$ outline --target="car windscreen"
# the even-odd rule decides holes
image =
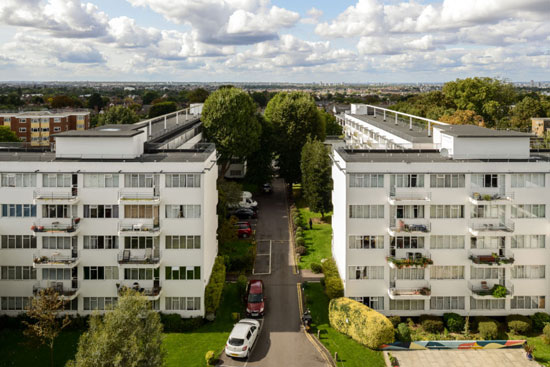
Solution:
[[[244,341],[244,339],[234,338],[230,338],[228,342],[229,345],[235,346],[239,346],[243,345]]]
[[[251,303],[259,303],[263,301],[263,295],[261,294],[249,294],[248,298],[248,302]]]

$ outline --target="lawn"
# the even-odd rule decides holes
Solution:
[[[527,338],[528,343],[535,346],[534,356],[536,361],[546,366],[550,366],[550,345],[546,344],[543,340],[542,336],[537,336]]]
[[[313,333],[316,334],[319,329],[321,341],[333,356],[336,351],[339,357],[338,364],[348,367],[362,367],[366,366],[373,367],[381,367],[385,366],[382,352],[369,349],[361,345],[345,335],[340,333],[331,327],[329,323],[328,312],[328,305],[329,301],[324,292],[320,283],[308,283],[305,287],[305,294],[307,306],[310,310],[313,318]]]
[[[228,256],[230,260],[226,260],[226,272],[236,274],[243,273],[251,273],[253,268],[256,250],[255,246],[252,240],[248,239],[248,240],[242,239],[226,243],[220,245],[218,254],[221,256]]]

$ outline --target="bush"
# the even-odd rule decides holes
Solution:
[[[500,285],[496,284],[498,285],[494,285],[492,289],[492,293],[493,297],[498,298],[502,298],[506,296],[507,294],[507,290],[504,286]]]
[[[313,273],[317,274],[322,273],[322,266],[320,264],[316,263],[312,263],[311,262],[310,267]]]
[[[538,312],[531,316],[532,323],[534,330],[539,331],[543,330],[544,329],[546,324],[550,322],[550,315],[547,313],[542,312]]]
[[[373,349],[377,348],[384,344],[392,343],[394,340],[394,329],[388,318],[376,311],[359,302],[346,298],[342,297],[331,300],[329,306],[329,315],[330,325],[338,331],[347,335],[361,344]]]
[[[161,322],[164,328],[164,332],[189,332],[197,329],[204,324],[204,319],[200,317],[190,318],[184,319],[178,314],[168,314],[160,313]]]
[[[296,228],[299,228],[301,223],[301,218],[298,217],[300,216],[297,216],[293,218],[293,222]]]
[[[246,288],[248,281],[247,277],[243,274],[242,274],[240,275],[239,275],[236,282],[239,293],[239,295],[241,298],[245,296]]]
[[[444,321],[447,328],[450,332],[461,333],[464,329],[464,327],[465,321],[463,317],[455,313],[445,313],[443,316]]]
[[[211,274],[210,279],[205,289],[205,300],[204,298],[206,313],[215,313],[219,306],[224,284],[225,283],[226,269],[224,262],[224,258],[220,256],[217,256],[214,263]]]
[[[550,344],[550,323],[549,323],[545,325],[543,329],[543,340],[546,344]]]
[[[307,249],[303,246],[298,246],[297,248],[296,246],[295,252],[300,255],[305,255],[307,251]]]
[[[401,317],[397,315],[393,315],[395,316],[389,316],[388,318],[394,327],[396,329],[401,322]]]
[[[399,323],[397,329],[397,336],[398,340],[403,342],[407,342],[411,341],[410,330],[406,323]]]
[[[205,356],[206,365],[208,366],[212,366],[215,364],[216,360],[215,352],[211,350],[207,352]]]
[[[476,318],[477,328],[479,332],[482,339],[487,340],[493,340],[497,338],[499,325],[497,321],[490,318],[481,316]]]
[[[344,295],[344,289],[342,281],[339,275],[337,267],[335,262],[332,258],[324,261],[322,265],[322,269],[324,274],[324,280],[325,292],[330,299],[341,297]]]
[[[299,236],[300,237],[296,237],[296,241],[295,241],[297,246],[304,247],[305,243],[305,241],[303,237]]]
[[[510,315],[506,318],[508,330],[513,333],[519,335],[526,335],[532,328],[532,322],[530,318],[526,316],[518,315]]]
[[[303,229],[300,227],[299,226],[296,230],[296,235],[295,233],[296,238],[301,237],[303,237]]]
[[[444,326],[443,322],[440,317],[429,315],[421,315],[420,318],[420,323],[424,331],[435,334],[443,332]]]

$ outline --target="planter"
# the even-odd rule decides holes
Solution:
[[[533,359],[533,355],[530,353],[526,353],[526,356],[529,361],[532,361]]]

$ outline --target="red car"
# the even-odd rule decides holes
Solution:
[[[237,222],[235,226],[237,230],[238,236],[238,237],[247,238],[251,236],[252,234],[252,228],[249,222]]]
[[[263,317],[265,310],[265,305],[264,286],[262,280],[249,280],[247,287],[247,299],[246,312],[247,316],[252,317]]]

